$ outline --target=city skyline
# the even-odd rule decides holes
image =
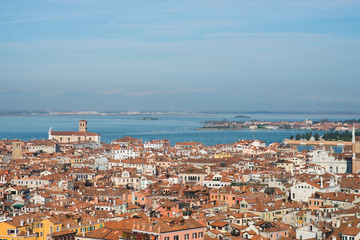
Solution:
[[[294,2],[278,1],[180,1],[176,2],[160,1],[55,1],[2,1],[0,5],[3,10],[0,21],[0,77],[1,81],[0,100],[5,103],[0,109],[112,110],[193,111],[249,111],[253,110],[286,111],[357,111],[360,106],[359,88],[360,66],[359,16],[360,4],[356,1],[298,1]]]

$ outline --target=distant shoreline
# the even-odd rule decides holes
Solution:
[[[201,128],[196,128],[196,130],[214,130],[231,130],[229,131],[237,130],[241,131],[242,130],[259,131],[259,130],[272,131],[276,130],[277,131],[307,131],[309,130],[297,129],[273,129],[259,128],[255,129],[243,128],[213,128],[209,127],[203,128],[205,127],[199,127]]]
[[[3,116],[202,116],[222,114],[253,114],[276,115],[331,115],[360,115],[360,112],[275,112],[262,111],[254,112],[229,112],[213,111],[215,112],[208,111],[190,112],[192,111],[176,112],[115,112],[109,112],[87,111],[51,111],[47,112],[37,111],[18,111],[4,110],[0,112],[0,117]],[[248,116],[244,115],[238,115],[243,117],[249,118]]]

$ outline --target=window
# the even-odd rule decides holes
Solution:
[[[169,237],[165,237],[164,240],[169,240]]]
[[[185,240],[188,240],[189,238],[189,234],[185,234]]]
[[[196,239],[197,237],[197,233],[193,233],[192,237],[194,238],[192,239]]]
[[[199,232],[198,235],[199,238],[202,238],[203,236],[203,232]]]
[[[174,238],[174,240],[179,240],[179,235],[175,235]]]

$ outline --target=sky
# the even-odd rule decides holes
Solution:
[[[191,0],[187,1],[161,0],[0,0],[0,102],[0,109],[114,110],[200,110],[269,111],[360,111],[360,0]]]

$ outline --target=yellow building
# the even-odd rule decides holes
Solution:
[[[14,217],[12,221],[0,222],[0,239],[11,240],[45,240],[53,234],[59,232],[63,230],[70,230],[77,233],[77,235],[82,236],[83,234],[91,232],[95,230],[104,226],[104,222],[99,222],[96,217],[93,217],[86,214],[81,215],[76,215],[72,217],[68,218],[64,215],[57,215],[53,217],[48,217],[44,216],[40,218],[34,215],[23,215],[18,217]]]
[[[37,237],[36,240],[46,240],[46,236],[51,234],[57,232],[64,230],[71,230],[77,233],[77,235],[82,235],[91,232],[96,229],[104,227],[104,222],[99,222],[93,217],[86,215],[80,218],[76,219],[66,218],[62,215],[58,215],[53,217],[44,219],[39,222],[35,223],[33,230]]]
[[[232,157],[232,155],[228,153],[224,152],[221,152],[214,155],[215,160],[216,159],[220,158],[220,159],[224,158],[228,158]]]
[[[30,232],[28,227],[29,226],[27,226],[22,223],[24,222],[18,223],[11,221],[8,221],[4,222],[0,222],[0,239],[5,240],[36,240],[36,236]]]

